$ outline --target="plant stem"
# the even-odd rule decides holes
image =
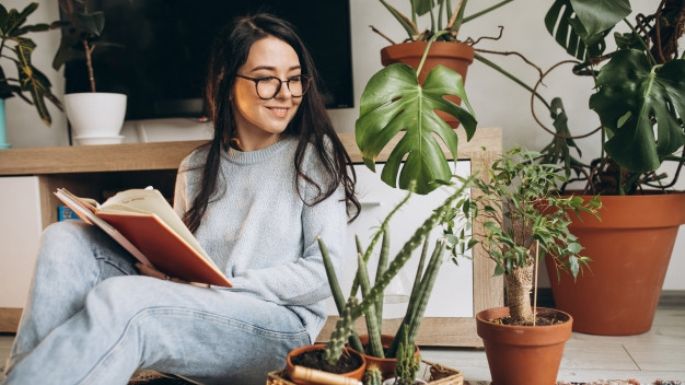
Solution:
[[[492,6],[467,17],[463,17],[462,24],[479,17],[492,11],[508,3],[514,1],[512,0],[504,0]]]
[[[424,51],[420,62],[418,68],[417,66],[416,75],[417,79],[418,79],[424,65],[429,52],[431,46],[434,41],[441,36],[447,33],[447,31],[439,31],[441,32],[435,34],[430,38]]]
[[[534,264],[534,279],[533,288],[534,292],[533,309],[533,326],[536,326],[537,303],[538,291],[537,293],[538,287],[538,278],[539,262],[538,257],[539,259],[539,240],[536,240],[536,244]]]
[[[503,75],[530,92],[536,96],[545,106],[549,110],[551,110],[551,105],[537,92],[532,88],[519,79],[514,75],[505,70],[501,67],[488,59],[476,53],[475,55],[475,59],[485,64]]]
[[[91,46],[88,41],[84,39],[82,43],[84,47],[85,53],[89,80],[91,92],[95,93],[96,89],[94,73],[92,61],[92,52],[95,46]]]
[[[650,61],[650,65],[654,65],[658,62],[656,60],[651,53],[647,44],[644,40],[639,34],[636,30],[634,26],[626,19],[628,18],[624,18],[623,20],[629,27],[633,33],[634,34],[638,37],[638,39],[643,47]]]

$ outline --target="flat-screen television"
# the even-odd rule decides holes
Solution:
[[[90,2],[92,10],[102,10],[106,18],[102,40],[122,46],[96,48],[93,62],[98,91],[128,94],[127,119],[147,119],[177,117],[202,117],[204,109],[202,98],[210,46],[216,33],[235,17],[260,11],[269,12],[291,22],[311,52],[322,79],[327,108],[348,108],[353,106],[352,69],[349,0],[95,0]],[[83,92],[89,90],[85,61],[69,61],[65,68],[66,92]]]

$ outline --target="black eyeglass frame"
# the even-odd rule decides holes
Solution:
[[[304,75],[298,75],[302,84],[302,93],[299,95],[294,95],[290,88],[290,82],[296,79],[281,80],[280,78],[274,76],[270,76],[257,78],[247,76],[240,74],[236,74],[236,77],[242,78],[254,82],[255,86],[255,91],[260,99],[265,100],[270,100],[276,97],[281,90],[283,82],[285,83],[292,97],[301,97],[308,91],[310,84],[308,76]],[[264,97],[259,93],[258,89],[258,85],[260,81],[268,80],[269,79],[275,79],[279,81],[279,85],[276,87],[275,91],[271,97]]]

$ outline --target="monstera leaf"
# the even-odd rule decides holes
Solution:
[[[446,145],[453,157],[457,157],[458,138],[453,129],[438,116],[435,110],[441,110],[459,119],[467,134],[468,140],[474,135],[476,122],[466,96],[462,78],[459,74],[443,66],[437,66],[430,71],[422,87],[418,82],[415,70],[405,64],[395,63],[381,70],[371,78],[361,97],[360,116],[356,122],[356,139],[366,165],[373,170],[376,158],[383,148],[396,136],[404,134],[392,151],[383,170],[381,177],[386,184],[396,188],[399,174],[399,187],[406,190],[412,180],[416,180],[416,192],[423,194],[430,192],[442,182],[448,182],[452,173],[438,141],[438,137]],[[449,95],[458,96],[466,107],[466,110],[445,99]],[[406,156],[405,164],[400,172],[401,163]]]
[[[593,57],[600,56],[606,46],[604,38],[614,26],[631,12],[629,0],[555,0],[545,17],[545,24],[548,31],[567,52],[579,59],[585,61],[588,56]]]
[[[647,56],[638,49],[619,50],[599,73],[597,79],[598,91],[590,97],[590,107],[597,112],[603,125],[608,132],[609,139],[605,145],[607,153],[620,165],[634,172],[645,172],[657,169],[663,159],[685,144],[683,120],[685,116],[685,60],[681,59],[671,61],[663,65],[651,65]]]

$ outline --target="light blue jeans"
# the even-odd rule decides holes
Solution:
[[[286,307],[263,301],[249,294],[233,292],[229,289],[204,288],[138,275],[131,258],[123,249],[94,227],[72,220],[51,225],[44,231],[28,302],[25,308],[7,366],[5,385],[66,384],[125,384],[137,369],[142,368],[175,373],[206,384],[265,384],[267,371],[283,368],[287,351],[297,346],[310,343],[310,339],[298,316]]]

